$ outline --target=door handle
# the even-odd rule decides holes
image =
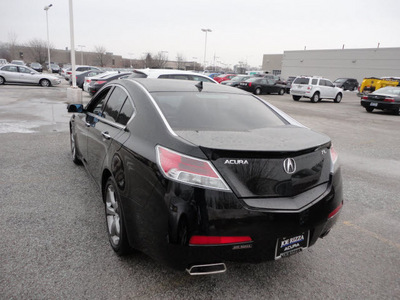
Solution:
[[[111,139],[111,137],[107,131],[101,133],[104,138],[108,140],[109,139]]]

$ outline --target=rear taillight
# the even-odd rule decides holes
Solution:
[[[98,84],[98,85],[106,83],[108,81],[95,81],[94,84]]]
[[[205,160],[199,159],[184,155],[160,146],[156,146],[157,162],[160,169],[166,178],[176,181],[196,186],[218,190],[229,191],[230,189],[214,168],[210,162]]]
[[[248,82],[248,86],[251,87],[252,85],[251,81],[249,84]]]
[[[363,96],[362,99],[364,100],[368,100],[368,96]]]
[[[220,245],[244,243],[248,242],[252,242],[252,241],[251,237],[247,236],[192,236],[189,241],[189,245],[195,246],[202,245]]]
[[[395,99],[393,98],[386,98],[385,97],[384,102],[395,102]]]
[[[333,217],[339,212],[343,205],[343,202],[341,202],[339,206],[328,215],[328,219],[332,218]]]
[[[86,82],[89,83],[91,82],[91,79],[86,79]]]
[[[311,90],[312,88],[312,86],[310,84],[308,87],[307,85],[307,90]]]
[[[69,71],[68,70],[67,74],[70,75],[73,73]]]
[[[334,173],[336,170],[338,164],[337,163],[338,159],[338,155],[337,153],[333,147],[334,146],[331,146],[330,151],[330,153],[332,164],[331,172]]]

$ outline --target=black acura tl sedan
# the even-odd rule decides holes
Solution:
[[[76,164],[82,163],[101,190],[109,239],[112,248],[120,256],[136,249],[173,268],[187,271],[192,275],[220,273],[226,270],[225,261],[258,262],[277,259],[297,253],[313,245],[318,239],[327,235],[336,222],[343,203],[341,174],[337,154],[333,148],[329,137],[306,128],[287,115],[256,96],[241,90],[215,84],[183,80],[138,78],[113,81],[104,86],[86,106],[70,104],[67,111],[73,112],[70,122],[70,135],[72,158]]]

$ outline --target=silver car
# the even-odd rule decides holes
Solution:
[[[0,85],[8,82],[11,83],[19,83],[36,84],[40,85],[44,87],[48,87],[53,85],[57,85],[61,83],[60,79],[54,76],[38,72],[26,66],[23,66],[11,64],[8,64],[0,67]]]

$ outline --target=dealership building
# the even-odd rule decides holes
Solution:
[[[400,77],[400,48],[367,48],[363,49],[349,49],[284,51],[284,54],[267,54],[263,55],[262,69],[285,78],[292,76],[306,75],[321,76],[333,80],[340,77],[355,78],[360,82],[366,77]]]

